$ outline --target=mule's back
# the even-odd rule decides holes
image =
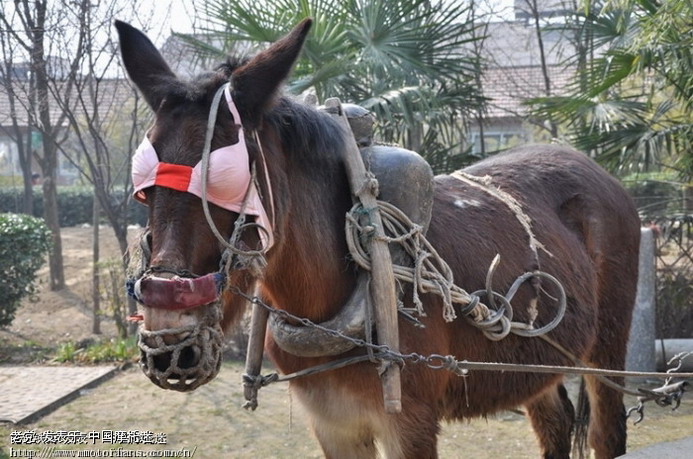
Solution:
[[[586,155],[567,148],[549,145],[537,145],[517,148],[487,159],[465,169],[471,175],[490,175],[492,183],[508,191],[531,209],[538,208],[555,213],[563,225],[578,237],[599,269],[606,254],[632,257],[630,251],[639,239],[639,218],[631,198],[619,183]]]
[[[515,198],[531,221],[531,232],[546,250],[532,251],[529,246],[529,236],[508,206],[479,187],[475,187],[449,176],[436,176],[436,195],[431,237],[435,246],[449,257],[459,285],[468,290],[483,288],[487,267],[494,256],[500,253],[505,269],[499,269],[498,288],[502,289],[521,273],[539,268],[554,275],[563,282],[569,297],[581,305],[575,313],[578,322],[584,316],[582,325],[591,325],[589,310],[593,309],[597,316],[612,315],[612,307],[607,300],[618,294],[629,306],[618,312],[620,326],[628,328],[637,279],[639,236],[639,218],[631,198],[618,182],[584,154],[566,148],[548,145],[537,145],[513,149],[463,169],[466,174],[488,178],[492,187],[496,187]],[[464,231],[451,233],[452,221],[464,222]],[[524,314],[520,305],[520,318]]]

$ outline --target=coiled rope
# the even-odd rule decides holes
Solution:
[[[443,316],[446,321],[453,321],[457,316],[453,304],[462,305],[461,313],[469,322],[482,331],[487,338],[497,342],[511,333],[527,337],[536,337],[547,333],[556,327],[563,318],[566,308],[566,294],[560,282],[550,274],[539,270],[524,273],[515,280],[505,296],[493,291],[492,284],[493,275],[500,260],[499,255],[493,260],[487,275],[486,289],[469,293],[454,283],[454,277],[450,267],[425,237],[421,226],[412,222],[406,214],[396,207],[386,202],[378,201],[378,210],[381,214],[387,242],[399,244],[414,262],[412,267],[393,264],[394,277],[399,281],[413,284],[413,299],[416,313],[425,317],[420,294],[431,293],[438,295],[443,299],[444,307]],[[520,287],[526,280],[537,277],[546,279],[558,288],[558,307],[555,317],[548,324],[536,329],[532,323],[513,321],[512,299]],[[376,237],[368,215],[376,209],[365,209],[359,204],[355,204],[347,214],[345,229],[348,247],[355,262],[363,269],[370,270],[370,256],[366,248],[368,238]],[[498,309],[492,309],[480,301],[480,297],[490,295],[502,303]]]

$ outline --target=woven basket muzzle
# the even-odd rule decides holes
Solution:
[[[219,302],[204,306],[205,314],[197,324],[183,327],[153,331],[145,330],[141,324],[139,331],[138,344],[140,351],[140,366],[147,377],[159,387],[184,392],[191,391],[213,379],[219,372],[222,359],[223,332],[220,326],[221,310]],[[180,341],[173,344],[165,344],[164,336],[180,335],[185,337]],[[167,364],[166,368],[162,370],[162,364]]]

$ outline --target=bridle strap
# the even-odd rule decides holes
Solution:
[[[271,182],[263,149],[257,130],[254,130],[253,133],[259,150],[260,156],[262,163],[263,173],[265,181],[266,186],[268,191],[268,198],[270,205],[271,218],[271,222],[272,228],[276,228],[276,214],[274,204],[273,192],[273,188]]]
[[[213,98],[209,113],[206,132],[201,161],[202,201],[204,214],[210,228],[217,239],[227,251],[235,255],[251,258],[258,257],[263,257],[267,247],[257,250],[244,250],[237,247],[236,243],[242,230],[250,226],[256,226],[258,230],[269,234],[267,229],[256,223],[252,225],[245,224],[245,210],[250,197],[250,191],[256,179],[256,168],[254,162],[251,168],[252,176],[241,207],[239,218],[235,223],[242,222],[234,225],[234,231],[229,242],[227,241],[217,228],[211,216],[207,199],[207,180],[211,149],[211,144],[216,124],[218,109],[224,91],[231,87],[228,81],[218,89]],[[263,152],[261,151],[264,173],[266,177],[266,182],[269,186],[269,178]],[[271,201],[272,215],[274,219],[274,205]],[[268,196],[272,202],[271,189]],[[254,134],[258,140],[257,133]],[[257,146],[261,149],[259,142]]]

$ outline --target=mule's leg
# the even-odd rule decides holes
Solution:
[[[379,431],[378,439],[385,457],[389,459],[399,458],[406,459],[434,459],[438,457],[437,450],[437,436],[441,427],[435,415],[436,414],[420,401],[418,405],[403,403],[403,411],[393,421],[390,428],[385,432]]]
[[[547,390],[541,395],[525,405],[533,428],[538,438],[544,458],[558,459],[570,457],[571,443],[571,434],[574,422],[574,408],[563,385],[559,384]]]
[[[588,434],[588,442],[590,447],[594,449],[596,459],[613,458],[625,454],[626,450],[626,419],[622,393],[607,386],[594,376],[585,376],[586,388],[590,406]],[[587,357],[587,362],[594,367],[619,370],[623,370],[625,366],[626,349],[630,323],[629,310],[623,299],[613,298],[608,298],[600,304],[600,314],[596,341]],[[614,382],[623,385],[623,378],[611,378]],[[624,311],[620,318],[614,311]],[[609,302],[611,307],[607,309]]]
[[[352,428],[346,425],[340,426],[332,423],[317,421],[313,423],[313,430],[322,448],[326,458],[331,459],[368,459],[377,457],[377,450],[372,432],[365,428]]]
[[[594,449],[596,459],[609,459],[623,455],[626,451],[626,417],[623,402],[623,395],[619,392],[606,386],[593,376],[585,376],[590,407],[590,418],[588,432],[588,440],[590,447]],[[596,366],[611,368],[606,364],[592,363]],[[623,384],[623,378],[614,379],[616,383]]]
[[[624,370],[634,294],[636,289],[635,285],[628,285],[624,280],[637,279],[637,257],[622,266],[611,263],[600,279],[601,283],[612,288],[602,288],[603,293],[599,301],[599,313],[596,340],[586,357],[587,363],[597,368]],[[588,434],[588,444],[594,450],[596,459],[614,458],[625,454],[627,433],[625,411],[622,393],[607,386],[594,376],[585,376],[586,387],[590,408]],[[623,386],[624,378],[611,378],[615,382]],[[623,279],[619,279],[619,275],[624,275]],[[621,291],[615,286],[622,286]]]

